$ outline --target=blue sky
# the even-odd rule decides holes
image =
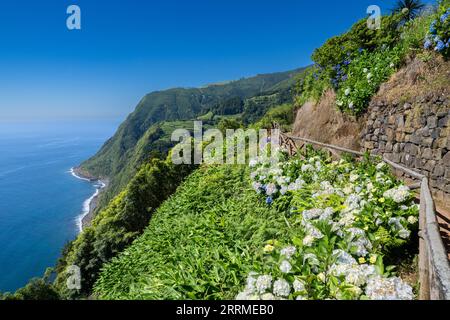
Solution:
[[[132,111],[143,95],[152,91],[181,86],[191,87],[263,73],[289,70],[310,64],[310,56],[313,50],[330,37],[344,32],[358,19],[366,16],[366,7],[376,3],[386,12],[395,4],[394,0],[305,1],[301,0],[196,0],[186,1],[164,0],[154,1],[132,0],[26,0],[2,1],[0,13],[0,121],[20,121],[58,119],[95,119],[122,118]],[[82,30],[69,31],[66,27],[66,8],[72,4],[80,5],[82,15]]]

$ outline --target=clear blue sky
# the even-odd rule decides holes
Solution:
[[[345,1],[303,0],[178,0],[70,0],[4,0],[0,7],[0,121],[76,118],[81,119],[113,118],[122,117],[132,111],[142,96],[148,92],[179,86],[190,87],[262,73],[289,70],[310,64],[310,54],[329,37],[344,32],[358,19],[366,16],[366,7],[377,3],[386,13],[394,4],[395,0],[349,0]],[[71,4],[79,4],[82,14],[82,30],[69,31],[66,27],[66,9]]]

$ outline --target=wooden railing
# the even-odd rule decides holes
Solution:
[[[424,300],[450,300],[450,267],[446,251],[440,235],[439,226],[436,217],[435,207],[429,186],[427,177],[417,172],[389,160],[383,157],[383,161],[392,167],[417,180],[420,182],[420,203],[419,226],[419,278],[420,286],[419,299]],[[364,153],[333,145],[323,143],[309,139],[289,135],[281,133],[280,136],[280,144],[290,155],[294,155],[298,149],[307,144],[313,145],[327,149],[336,155],[336,151],[347,153],[363,157]],[[304,144],[300,146],[296,146],[298,141]]]

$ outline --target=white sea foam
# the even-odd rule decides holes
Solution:
[[[101,189],[103,189],[106,185],[105,183],[99,180],[100,181],[97,181],[95,185],[96,189],[95,193],[89,198],[84,201],[83,206],[82,212],[78,217],[77,215],[76,222],[77,226],[80,233],[82,232],[83,228],[82,222],[85,217],[89,214],[92,201],[99,195]],[[81,177],[75,173],[75,172],[74,168],[70,168],[70,173],[76,178],[82,180],[91,182],[91,180],[87,178]]]

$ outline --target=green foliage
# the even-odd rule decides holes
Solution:
[[[0,300],[59,300],[60,296],[52,284],[48,283],[45,279],[36,278],[31,280],[26,286],[17,290],[14,294],[6,293],[2,295],[0,293]]]
[[[299,81],[297,89],[298,94],[297,103],[302,104],[309,100],[318,101],[326,89],[332,88],[336,90],[341,87],[342,83],[354,76],[348,73],[348,69],[355,60],[357,61],[369,56],[375,52],[387,52],[387,48],[394,48],[400,40],[401,32],[399,25],[402,18],[400,14],[389,16],[383,16],[381,23],[382,27],[377,30],[368,29],[366,19],[360,20],[345,34],[331,38],[322,46],[314,51],[312,58],[315,64]],[[374,89],[363,89],[365,91],[374,93]],[[361,106],[357,111],[364,110]]]
[[[174,196],[164,203],[156,212],[144,234],[118,257],[105,266],[95,286],[95,292],[101,299],[230,299],[234,297],[246,274],[261,255],[260,244],[274,237],[282,238],[290,234],[282,216],[266,207],[250,187],[247,166],[222,166],[202,167],[187,180]]]
[[[217,126],[217,130],[218,129],[224,134],[226,134],[226,130],[228,129],[232,129],[235,130],[241,128],[243,128],[243,126],[242,122],[236,119],[232,118],[223,118],[218,122]]]
[[[292,95],[290,91],[274,92],[270,92],[266,94],[262,94],[245,100],[244,107],[244,111],[242,117],[243,123],[248,124],[254,123],[262,117],[271,109],[281,104],[288,103],[292,103]]]
[[[432,49],[437,52],[441,53],[447,60],[450,56],[450,1],[446,0],[441,2],[439,8],[438,12],[435,17],[435,20],[431,22],[429,29],[429,33],[426,37],[424,45],[425,49]]]
[[[348,66],[343,68],[346,75],[346,80],[342,81],[337,92],[337,104],[341,110],[356,114],[363,112],[366,108],[372,97],[378,90],[381,84],[387,80],[395,72],[401,61],[404,53],[400,47],[394,47],[393,49],[379,50],[375,52],[371,52],[365,51],[351,62]]]
[[[240,97],[234,97],[223,101],[221,101],[212,108],[212,112],[215,114],[220,115],[230,115],[237,114],[243,112],[244,102]]]
[[[273,266],[280,262],[279,255],[266,255],[269,249],[291,241],[298,247],[295,273],[301,273],[310,294],[309,298],[321,299],[336,295],[344,299],[357,298],[360,294],[353,285],[346,284],[341,277],[329,278],[324,283],[321,279],[325,270],[335,261],[333,257],[335,249],[354,250],[354,238],[338,238],[332,226],[325,222],[313,225],[324,234],[312,247],[302,244],[305,233],[300,214],[305,209],[331,207],[335,213],[345,210],[348,205],[343,194],[312,196],[323,186],[317,182],[326,179],[344,190],[350,187],[369,200],[355,213],[354,226],[366,231],[373,244],[370,253],[365,256],[375,267],[379,275],[392,276],[392,268],[384,266],[383,255],[389,253],[392,246],[399,247],[406,242],[397,235],[406,225],[406,218],[417,215],[417,208],[414,204],[406,209],[400,209],[401,204],[382,197],[385,191],[399,185],[386,166],[377,165],[367,160],[360,162],[351,161],[330,162],[322,153],[309,149],[307,160],[294,159],[282,167],[290,175],[296,177],[299,173],[307,184],[302,188],[275,199],[273,205],[265,205],[265,198],[252,189],[249,168],[244,166],[204,166],[191,175],[171,198],[157,210],[144,233],[128,248],[103,268],[94,288],[94,292],[100,299],[230,299],[234,298],[249,272],[263,273],[270,270],[277,277],[285,277]],[[318,259],[318,264],[312,267],[304,262],[304,254],[312,254]],[[390,222],[390,217],[402,217],[400,230]],[[314,175],[302,170],[305,164],[318,168]],[[285,210],[280,203],[285,200],[296,209]],[[264,175],[269,179],[275,179],[275,171],[269,171]],[[376,219],[381,219],[386,227],[383,233]],[[371,180],[371,191],[360,188]],[[409,204],[411,196],[404,200]],[[321,276],[316,269],[324,271]]]
[[[357,55],[360,49],[372,51],[382,47],[393,47],[399,41],[401,32],[398,27],[401,17],[400,15],[393,15],[391,16],[383,16],[381,22],[382,27],[378,30],[372,30],[367,27],[367,20],[363,19],[359,21],[345,34],[331,38],[325,42],[323,46],[315,50],[312,56],[313,61],[318,65],[330,72],[334,66],[343,63],[346,59],[351,58]]]
[[[86,228],[75,241],[66,247],[63,258],[59,262],[56,270],[58,274],[56,281],[56,285],[63,296],[70,297],[81,295],[88,295],[102,265],[110,260],[128,246],[137,237],[143,232],[156,208],[173,193],[181,182],[194,168],[190,166],[175,166],[169,160],[165,161],[154,159],[142,167],[123,192],[113,199],[107,207],[98,213],[93,222],[91,227]],[[82,277],[82,290],[78,292],[66,289],[65,283],[67,278],[66,267],[74,264],[80,268]]]
[[[256,123],[250,126],[256,129],[267,129],[272,128],[272,123],[278,123],[281,127],[282,131],[290,131],[292,125],[294,121],[294,109],[293,104],[285,104],[278,106],[271,109]]]
[[[419,52],[423,50],[423,46],[424,40],[429,30],[429,27],[435,16],[430,14],[426,14],[418,17],[405,23],[403,27],[403,31],[401,39],[401,43],[403,47],[406,51]]]

